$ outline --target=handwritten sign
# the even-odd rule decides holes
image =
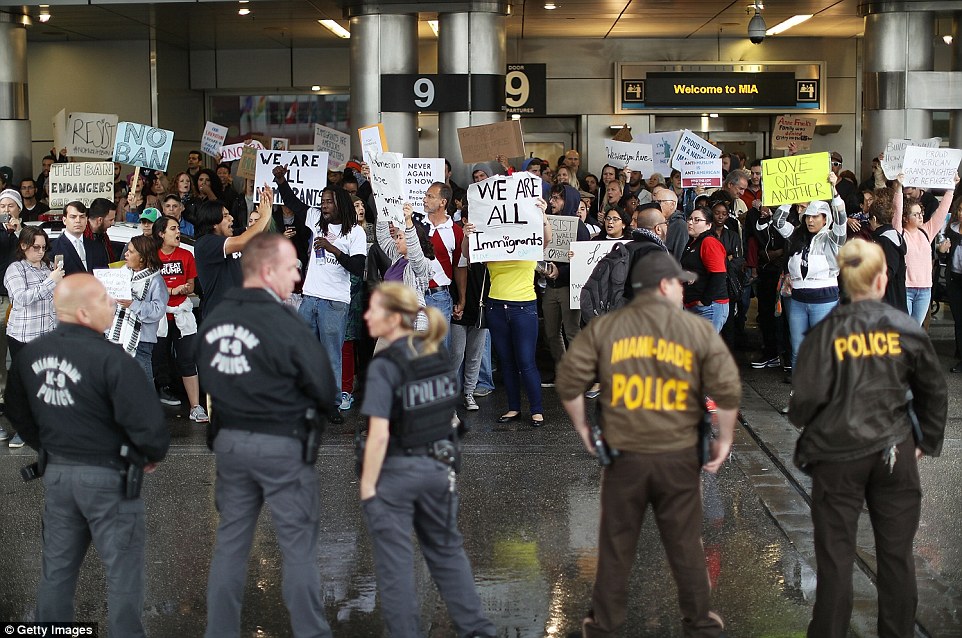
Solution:
[[[383,124],[379,123],[357,129],[362,150],[362,157],[364,162],[371,164],[371,157],[376,153],[388,152],[389,150],[386,138],[384,131]]]
[[[547,215],[548,220],[552,231],[550,240],[545,248],[545,259],[549,261],[568,263],[569,259],[570,243],[577,241],[578,224],[579,220],[578,216],[562,215]]]
[[[350,157],[350,136],[334,129],[315,123],[314,130],[313,150],[319,152],[328,152],[328,170],[343,170]]]
[[[207,121],[202,135],[201,146],[201,151],[210,156],[216,156],[219,152],[226,138],[228,127]]]
[[[168,130],[130,122],[122,122],[118,125],[116,140],[113,153],[113,159],[121,163],[155,170],[166,171],[175,133]]]
[[[259,203],[264,183],[272,184],[274,179],[272,171],[275,166],[288,165],[287,180],[298,199],[309,207],[321,207],[321,194],[327,183],[327,152],[261,150],[257,152],[257,158],[254,179],[254,202]],[[283,203],[278,189],[274,189],[274,204],[279,205]]]
[[[684,161],[694,159],[720,158],[722,151],[688,129],[684,129],[679,139],[670,163],[673,169],[682,170]]]
[[[256,174],[257,158],[257,153],[261,150],[265,149],[252,146],[245,146],[242,151],[241,157],[237,169],[237,175],[245,179],[253,180]]]
[[[400,228],[404,223],[403,205],[405,200],[403,168],[404,164],[403,156],[399,153],[382,152],[373,154],[369,163],[371,174],[371,183],[375,198],[375,203],[379,220],[386,220]]]
[[[903,172],[903,166],[905,153],[907,147],[912,146],[922,148],[939,148],[941,142],[941,138],[936,137],[925,139],[903,139],[893,138],[888,140],[881,164],[884,174],[887,179],[896,179],[899,173]]]
[[[257,150],[263,150],[266,148],[259,141],[252,139],[245,142],[223,146],[220,148],[221,162],[230,162],[240,160],[242,156],[245,147],[252,147]],[[249,178],[253,179],[253,175]]]
[[[478,262],[543,259],[544,243],[542,213],[535,203],[541,194],[541,179],[525,171],[507,176],[495,176],[468,186],[468,202],[472,220],[476,226],[476,232],[470,236],[471,260]]]
[[[653,153],[651,144],[622,142],[611,140],[605,140],[605,150],[607,163],[616,168],[628,168],[634,171],[638,171],[647,176],[654,172]]]
[[[67,117],[65,109],[61,109],[52,119],[53,139],[53,144],[58,153],[62,149],[66,147],[67,129]]]
[[[73,201],[82,201],[87,207],[95,198],[105,198],[113,201],[114,189],[114,167],[113,162],[73,162],[71,163],[54,163],[51,167],[49,189],[49,206],[53,209],[63,209],[65,205]]]
[[[67,119],[65,144],[68,156],[77,157],[86,157],[102,159],[111,159],[118,126],[118,116],[114,114],[86,113],[70,113]]]
[[[94,269],[92,274],[103,284],[109,296],[117,300],[132,300],[131,285],[132,271],[127,268],[118,268],[116,269]]]
[[[775,207],[785,204],[832,199],[831,183],[827,180],[830,169],[829,153],[819,153],[781,157],[762,161],[763,201],[765,206]]]
[[[607,255],[616,243],[626,243],[628,240],[608,240],[606,241],[575,241],[570,244],[570,250],[573,254],[570,263],[569,309],[581,309],[581,291],[599,261]]]
[[[962,150],[947,148],[925,148],[909,146],[905,149],[903,167],[904,179],[903,186],[931,189],[944,189],[953,190],[956,186],[954,180],[956,172],[962,160]]]
[[[445,167],[443,158],[403,158],[404,195],[407,201],[411,203],[415,214],[425,214],[423,206],[423,200],[427,190],[434,182],[445,182]]]
[[[652,133],[639,136],[637,142],[650,144],[652,148],[652,154],[654,165],[652,170],[665,176],[670,175],[672,169],[671,164],[671,158],[683,132],[679,131],[668,131]]]
[[[776,118],[774,129],[772,133],[773,149],[788,149],[790,143],[794,142],[799,150],[810,150],[814,135],[817,119],[788,115],[783,115]]]
[[[692,188],[696,187],[719,188],[722,186],[722,166],[720,157],[713,159],[697,159],[684,161],[681,171],[682,188]]]
[[[491,124],[468,127],[458,129],[459,142],[463,163],[475,163],[493,160],[499,155],[503,155],[507,158],[521,157],[525,155],[521,124],[519,120],[510,120]]]

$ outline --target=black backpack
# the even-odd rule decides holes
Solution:
[[[627,303],[624,297],[625,285],[629,275],[631,260],[631,254],[625,243],[615,243],[609,253],[598,262],[581,291],[580,302],[583,322],[587,324],[591,319],[622,307]]]

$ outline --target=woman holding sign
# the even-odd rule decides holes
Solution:
[[[410,203],[405,203],[403,207],[404,217],[404,229],[394,229],[393,236],[387,219],[382,216],[376,224],[376,237],[381,248],[391,261],[391,265],[384,274],[383,281],[394,281],[403,283],[414,291],[420,307],[425,308],[424,295],[429,286],[432,275],[431,261],[435,256],[432,243],[422,224],[415,224],[412,217],[413,209]],[[427,316],[420,312],[414,322],[415,332],[424,332],[427,328]]]
[[[45,257],[48,245],[48,236],[41,227],[24,226],[20,233],[14,261],[7,269],[4,278],[4,285],[11,301],[11,309],[6,329],[10,355],[13,360],[21,348],[30,341],[54,329],[57,320],[53,304],[53,290],[64,277],[62,262],[53,267]]]

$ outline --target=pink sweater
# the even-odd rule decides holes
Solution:
[[[920,229],[912,230],[905,228],[903,236],[906,243],[906,288],[931,288],[933,284],[932,275],[933,268],[931,246],[936,237],[944,228],[952,198],[950,192],[943,196],[939,206],[928,221],[923,224]],[[893,225],[896,229],[901,228],[902,214],[901,206],[896,206],[896,214],[893,218]],[[897,200],[902,201],[899,196]]]

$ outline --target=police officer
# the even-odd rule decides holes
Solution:
[[[295,313],[280,302],[289,297],[300,278],[296,251],[289,239],[277,234],[258,234],[247,244],[241,259],[243,286],[230,290],[202,324],[197,358],[201,383],[212,397],[215,428],[213,443],[217,466],[216,503],[220,518],[208,582],[206,636],[240,636],[240,618],[249,552],[262,504],[267,502],[284,560],[282,585],[295,637],[331,636],[330,629],[325,619],[316,557],[320,512],[317,478],[313,467],[319,430],[308,412],[334,410],[334,382],[325,350]]]
[[[427,565],[451,616],[459,636],[495,636],[496,629],[484,615],[460,533],[456,526],[458,498],[455,488],[454,466],[458,449],[451,424],[460,398],[456,373],[451,369],[449,356],[441,345],[447,331],[447,323],[440,311],[426,307],[429,325],[425,335],[414,336],[413,325],[420,310],[414,291],[400,283],[388,282],[375,289],[365,316],[371,337],[387,340],[391,345],[374,358],[368,369],[367,388],[361,413],[369,418],[369,427],[359,487],[362,507],[371,538],[383,617],[391,635],[398,638],[424,635],[419,626],[419,607],[416,595],[411,529],[415,529]]]
[[[631,272],[636,298],[623,308],[593,320],[571,344],[556,377],[556,388],[586,448],[595,455],[595,448],[585,412],[584,393],[595,377],[601,380],[601,425],[609,446],[621,453],[603,472],[598,566],[591,611],[583,624],[583,634],[588,637],[613,635],[625,622],[629,576],[635,556],[637,540],[647,506],[650,502],[677,586],[685,636],[712,637],[723,635],[721,619],[709,610],[710,586],[701,540],[702,510],[699,456],[696,452],[704,396],[709,395],[717,402],[719,435],[711,444],[710,458],[703,468],[716,473],[729,454],[741,390],[738,371],[730,353],[709,322],[682,309],[683,282],[694,282],[695,274],[683,270],[668,252],[654,251],[641,258]]]
[[[886,259],[880,246],[856,238],[846,243],[838,254],[842,283],[853,303],[838,307],[808,333],[799,350],[794,377],[806,381],[795,385],[788,418],[803,430],[796,447],[795,464],[812,475],[812,514],[818,576],[815,605],[807,636],[830,638],[847,636],[853,603],[852,578],[858,520],[863,504],[867,502],[874,532],[878,565],[878,632],[881,637],[912,637],[918,600],[913,557],[913,542],[920,520],[921,489],[917,461],[922,455],[938,456],[941,451],[947,414],[947,387],[929,337],[910,316],[883,303],[887,282]]]
[[[145,585],[145,507],[137,489],[143,472],[152,472],[165,455],[170,441],[162,410],[151,383],[131,357],[103,338],[113,318],[115,304],[101,284],[90,274],[79,274],[62,281],[53,293],[58,322],[57,329],[25,345],[13,364],[6,393],[7,414],[26,443],[40,453],[41,461],[33,470],[44,476],[44,493],[42,574],[37,597],[37,622],[72,622],[74,618],[74,597],[79,570],[91,540],[104,563],[108,586],[108,619],[110,636],[145,636],[142,619]]]

